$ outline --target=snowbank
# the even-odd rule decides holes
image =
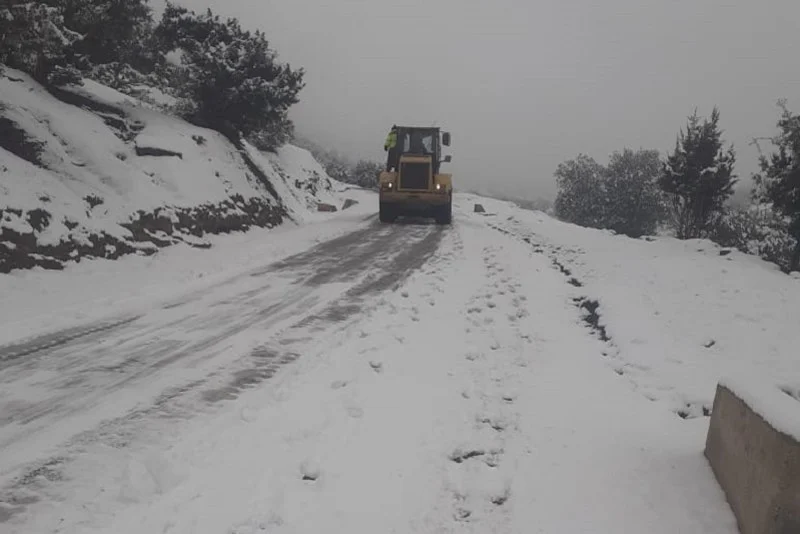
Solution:
[[[91,81],[81,88],[49,92],[22,73],[8,68],[0,78],[0,179],[0,272],[37,266],[57,269],[85,257],[117,258],[126,254],[152,254],[163,247],[183,242],[191,246],[209,246],[204,236],[258,227],[273,228],[288,219],[305,220],[315,207],[315,198],[341,207],[345,186],[330,179],[306,150],[286,146],[275,154],[263,154],[249,146],[240,151],[217,131],[199,128],[150,108],[133,98]]]

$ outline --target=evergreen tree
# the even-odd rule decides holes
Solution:
[[[635,152],[628,148],[622,152],[615,152],[611,157],[605,173],[606,212],[604,217],[603,226],[631,237],[639,237],[655,233],[663,214],[663,196],[658,186],[661,164],[657,150],[640,150]]]
[[[153,30],[152,12],[148,4],[148,0],[50,0],[62,8],[66,27],[80,34],[81,38],[72,45],[71,52],[74,56],[74,61],[86,69],[96,66],[105,66],[105,71],[115,70],[123,71],[127,68],[147,73],[152,72],[155,66],[156,59],[150,38]]]
[[[759,200],[770,203],[774,209],[788,220],[788,231],[795,241],[794,249],[787,270],[800,270],[800,115],[792,114],[788,109],[784,100],[779,103],[783,113],[778,122],[779,133],[771,140],[777,150],[768,156],[762,154],[760,161],[761,173],[754,175],[756,186],[755,196]]]
[[[19,2],[0,8],[0,63],[24,71],[41,83],[59,85],[80,82],[80,76],[70,67],[65,54],[66,49],[81,36],[65,28],[62,9],[39,2]]]
[[[260,150],[265,151],[275,152],[277,148],[291,141],[294,136],[294,124],[286,117],[284,116],[279,119],[271,123],[267,124],[260,129],[250,134],[246,137],[247,141]]]
[[[290,135],[291,123],[288,117],[288,109],[299,100],[297,95],[304,86],[302,69],[294,70],[288,65],[279,63],[264,34],[258,31],[251,33],[242,29],[236,19],[222,20],[209,10],[205,14],[199,15],[169,3],[157,31],[157,36],[164,52],[180,56],[180,64],[173,66],[178,93],[184,98],[181,114],[196,124],[216,129],[235,141],[269,131],[274,138],[277,134]],[[282,132],[275,132],[276,126],[282,126]]]
[[[677,140],[675,149],[664,164],[658,186],[667,194],[671,214],[678,238],[683,239],[697,238],[707,234],[715,216],[721,214],[726,200],[731,196],[736,180],[733,170],[735,161],[735,153],[732,145],[728,150],[724,150],[718,125],[720,114],[715,106],[710,121],[706,119],[701,123],[696,113],[689,117],[686,132],[681,131]]]
[[[558,191],[555,203],[555,212],[557,217],[565,221],[574,223],[581,226],[599,228],[603,227],[605,215],[606,194],[604,180],[605,169],[592,158],[581,153],[576,159],[561,163],[555,173],[557,179]]]

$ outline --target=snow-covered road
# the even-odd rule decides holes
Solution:
[[[0,532],[227,534],[344,532],[651,533],[693,532],[735,534],[735,521],[702,455],[707,419],[683,420],[662,405],[647,401],[600,356],[607,348],[584,323],[573,300],[583,295],[552,262],[518,237],[497,231],[494,218],[470,213],[471,203],[460,199],[453,227],[411,224],[382,226],[369,218],[351,232],[296,255],[231,276],[208,291],[190,293],[146,314],[121,317],[0,350],[0,471],[4,488],[0,494]]]
[[[0,483],[7,487],[16,479],[28,480],[43,465],[50,465],[66,451],[88,442],[103,440],[119,446],[126,441],[134,422],[155,412],[162,416],[177,404],[212,403],[236,397],[241,389],[255,385],[272,376],[280,366],[298,358],[296,346],[339,327],[364,308],[363,299],[400,282],[435,251],[445,229],[435,226],[381,227],[373,216],[360,228],[302,253],[234,276],[207,290],[193,292],[142,315],[126,315],[50,334],[0,348]]]

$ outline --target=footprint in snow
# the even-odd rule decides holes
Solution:
[[[361,407],[355,406],[351,406],[347,408],[347,412],[349,416],[355,419],[359,419],[363,417],[364,413],[364,411]]]
[[[502,453],[501,450],[497,450],[493,451],[490,451],[489,454],[485,455],[483,459],[484,462],[488,467],[495,468],[499,466]]]
[[[494,431],[501,432],[505,431],[508,425],[506,421],[499,417],[495,416],[480,416],[476,419],[481,423],[490,426]]]
[[[300,472],[302,476],[302,480],[307,481],[313,482],[319,479],[321,475],[321,470],[319,465],[315,461],[311,460],[308,460],[302,463],[300,467]]]
[[[243,407],[240,411],[240,416],[241,420],[247,423],[253,423],[257,418],[257,412],[253,409],[249,407]]]
[[[460,449],[456,449],[450,454],[449,459],[455,463],[461,464],[466,460],[473,458],[480,457],[486,454],[485,450],[479,449],[464,450],[459,448]]]
[[[338,380],[333,382],[332,381],[331,388],[334,389],[340,389],[345,387],[348,385],[348,381],[344,380]]]
[[[370,365],[373,370],[377,373],[381,373],[383,370],[383,364],[382,362],[374,361],[370,361]]]
[[[454,518],[458,521],[467,521],[473,513],[469,509],[458,508],[454,514]]]
[[[502,493],[493,495],[490,499],[493,505],[502,506],[507,501],[510,496],[510,488],[506,487]]]

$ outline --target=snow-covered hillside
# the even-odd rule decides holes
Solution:
[[[286,221],[315,219],[318,202],[342,207],[346,185],[331,180],[307,151],[288,145],[273,153],[262,153],[247,144],[237,148],[220,133],[194,126],[97,83],[86,81],[85,85],[51,93],[19,71],[6,69],[0,79],[0,272],[36,266],[59,269],[66,262],[86,256],[113,258],[130,253],[149,254],[164,246],[180,242],[202,247],[209,246],[204,236],[260,226],[270,228]]]

